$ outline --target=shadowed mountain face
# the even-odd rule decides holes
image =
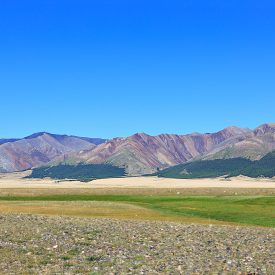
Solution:
[[[19,171],[27,169],[43,164],[47,163],[53,159],[59,156],[70,153],[76,152],[83,150],[91,149],[99,143],[99,139],[95,139],[95,143],[96,144],[92,143],[93,139],[62,135],[55,135],[42,132],[44,133],[37,133],[22,139],[18,140],[10,140],[0,145],[0,172],[6,172]],[[102,140],[103,143],[106,140]]]
[[[19,139],[0,139],[0,145],[4,144],[5,143],[17,141]]]
[[[202,159],[219,159],[241,157],[252,159],[259,159],[268,153],[275,149],[275,124],[263,124],[254,130],[240,128],[232,126],[224,129],[216,133],[208,133],[204,134],[196,133],[184,135],[168,134],[163,134],[156,136],[151,136],[144,133],[138,133],[129,137],[123,138],[115,138],[111,140],[94,139],[62,135],[55,135],[47,133],[40,133],[34,134],[23,139],[10,142],[4,142],[0,147],[0,171],[5,172],[18,171],[27,169],[45,164],[51,165],[66,164],[97,164],[106,163],[125,168],[126,172],[131,175],[136,175],[152,173],[165,168],[193,160]]]

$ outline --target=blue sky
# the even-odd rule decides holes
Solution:
[[[1,120],[0,137],[21,137],[39,131],[97,137],[127,136],[137,132],[146,132],[150,134],[168,133],[211,132],[232,125],[252,128],[264,122],[275,121],[275,1],[210,0],[206,1],[187,0],[183,1],[117,0],[61,1],[1,0],[0,5],[0,97],[1,101],[0,114]]]

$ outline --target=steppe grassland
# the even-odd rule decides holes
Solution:
[[[29,172],[5,174],[0,175],[0,213],[25,213],[68,216],[91,217],[103,217],[125,219],[163,220],[185,222],[237,224],[275,227],[275,195],[274,180],[258,180],[246,178],[238,178],[229,180],[217,179],[195,180],[173,180],[148,177],[138,178],[127,178],[98,180],[86,183],[75,181],[58,181],[50,179],[37,180],[24,178]]]
[[[4,196],[0,197],[0,213],[25,213],[55,215],[64,215],[90,217],[105,217],[129,219],[161,220],[206,223],[230,223],[262,226],[275,227],[275,196],[195,196],[175,195],[171,196],[149,195],[53,195],[43,196],[40,195],[36,196]]]
[[[22,179],[12,179],[12,187],[8,188],[8,181],[0,177],[0,245],[0,274],[74,274],[139,273],[160,274],[188,272],[197,274],[222,272],[246,274],[250,273],[273,274],[275,270],[272,252],[275,234],[274,230],[275,196],[275,188],[259,188],[263,181],[252,181],[260,186],[256,188],[229,188],[216,187],[182,188],[178,184],[170,188],[164,187],[133,185],[133,178],[127,186],[108,186],[109,179],[102,188],[99,183],[61,182],[48,179],[37,181]]]

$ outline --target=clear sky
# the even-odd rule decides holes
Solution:
[[[0,137],[21,137],[39,131],[97,137],[127,136],[136,132],[145,132],[149,134],[169,133],[208,132],[219,130],[229,125],[234,125],[252,128],[264,122],[275,121],[275,2],[263,0],[199,0],[86,0],[58,0],[0,0],[0,120]]]

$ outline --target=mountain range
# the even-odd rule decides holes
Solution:
[[[0,172],[10,172],[26,170],[43,165],[51,166],[61,164],[111,164],[114,166],[125,168],[126,173],[130,175],[138,175],[152,173],[173,166],[195,160],[206,160],[236,158],[240,157],[252,160],[258,160],[271,151],[275,150],[275,123],[268,123],[260,126],[253,130],[231,126],[215,133],[195,133],[183,135],[171,134],[164,134],[153,136],[143,133],[138,133],[128,137],[109,139],[91,138],[63,135],[56,135],[44,132],[34,134],[30,136],[20,139],[0,139]]]
[[[106,141],[103,139],[97,139],[78,137],[75,136],[59,135],[50,134],[45,132],[37,133],[21,139],[0,139],[0,172],[10,172],[26,170],[49,162],[55,158],[65,154],[77,152],[94,148],[99,144]]]

